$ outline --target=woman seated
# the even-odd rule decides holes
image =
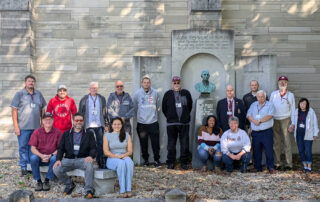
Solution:
[[[318,123],[315,111],[311,108],[309,102],[307,98],[301,98],[298,104],[298,108],[296,109],[294,114],[293,123],[289,129],[289,132],[293,132],[296,140],[299,152],[300,157],[304,167],[304,172],[311,172],[312,158],[312,145],[313,141],[317,138],[319,132]]]
[[[221,138],[221,150],[223,154],[222,159],[223,162],[225,163],[227,172],[232,172],[233,168],[233,165],[234,161],[241,161],[242,163],[240,169],[241,172],[244,173],[247,171],[247,167],[250,161],[251,155],[250,151],[251,147],[250,139],[245,131],[239,128],[239,119],[236,117],[231,117],[229,120],[229,125],[230,129],[224,132]]]
[[[131,188],[131,183],[133,175],[134,164],[130,157],[132,154],[132,141],[131,136],[126,133],[125,132],[121,118],[116,117],[111,122],[111,128],[109,133],[105,133],[103,144],[103,148],[104,154],[108,157],[106,165],[108,169],[114,170],[117,172],[120,188],[120,193],[122,197],[132,197]]]
[[[203,164],[201,171],[206,171],[207,169],[207,160],[209,159],[213,159],[213,163],[215,170],[216,168],[220,169],[220,165],[222,154],[220,148],[220,138],[222,134],[222,130],[217,126],[216,125],[216,117],[212,115],[209,115],[206,120],[206,122],[205,126],[201,126],[198,132],[198,141],[199,145],[198,148],[198,152],[199,158]]]

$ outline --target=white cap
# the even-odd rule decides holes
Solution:
[[[66,85],[59,85],[58,88],[58,90],[63,89],[67,90],[67,89]]]

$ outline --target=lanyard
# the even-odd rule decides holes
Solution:
[[[73,136],[75,144],[76,144],[80,145],[80,141],[82,136],[82,130],[78,138],[76,138],[75,134],[73,131]]]
[[[97,96],[96,95],[94,100],[93,98],[90,93],[90,97],[94,103],[94,107],[95,109],[96,105]]]
[[[31,94],[30,95],[33,103],[34,99],[34,95],[32,94]]]
[[[299,118],[299,122],[300,121],[303,123],[305,119],[307,113],[305,111],[302,116],[302,114],[300,114]]]
[[[259,104],[257,104],[257,105],[258,115],[262,109],[263,109],[266,104],[266,101],[263,106],[259,109]]]
[[[119,97],[116,93],[116,95],[120,104],[122,104],[123,99],[124,95],[124,92],[122,96],[120,95]]]

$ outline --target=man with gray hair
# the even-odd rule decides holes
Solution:
[[[270,98],[270,102],[275,106],[274,115],[274,123],[273,127],[274,137],[274,145],[275,163],[276,169],[282,169],[281,164],[281,153],[284,152],[285,156],[285,161],[284,170],[292,170],[292,159],[291,140],[289,132],[288,134],[288,129],[290,122],[293,123],[293,120],[295,108],[295,101],[294,94],[287,90],[288,84],[288,78],[285,76],[279,76],[278,82],[279,90],[272,92]]]
[[[84,115],[84,128],[91,131],[95,134],[97,147],[97,156],[96,160],[100,168],[106,168],[106,162],[103,153],[103,137],[105,124],[106,124],[108,119],[107,114],[106,106],[107,106],[105,97],[98,93],[98,82],[91,82],[89,90],[90,92],[89,94],[84,96],[80,101],[79,106],[79,112]]]
[[[245,113],[245,109],[242,100],[238,99],[239,98],[234,97],[235,93],[233,86],[229,85],[226,88],[226,98],[220,100],[217,105],[216,112],[217,117],[219,125],[222,129],[224,131],[228,130],[229,128],[228,120],[232,117],[238,117],[239,121],[239,127],[244,130],[245,120],[246,120]]]
[[[273,121],[274,107],[272,103],[266,100],[266,94],[263,90],[259,90],[256,94],[258,101],[254,102],[250,107],[247,114],[247,117],[251,124],[252,133],[251,134],[252,138],[252,142],[254,161],[254,168],[255,166],[254,172],[262,172],[262,167],[261,163],[262,159],[262,149],[265,148],[267,168],[272,175],[275,171],[274,167],[273,146],[273,129],[272,131]]]

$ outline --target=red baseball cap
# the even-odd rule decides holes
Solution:
[[[288,77],[286,76],[280,76],[278,80],[278,81],[283,80],[284,80],[288,81]]]

